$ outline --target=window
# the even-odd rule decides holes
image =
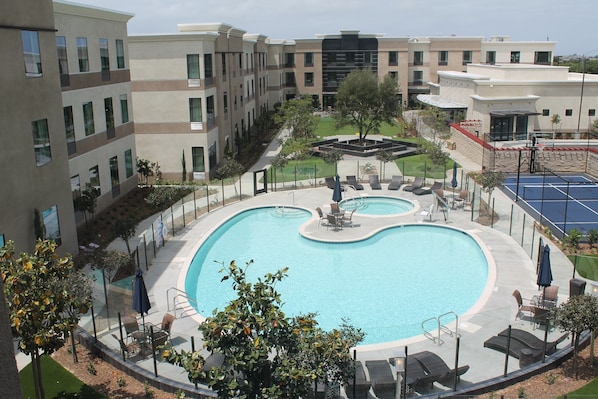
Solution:
[[[189,104],[190,122],[201,122],[203,121],[202,117],[201,102],[201,98],[189,98]]]
[[[423,65],[423,52],[421,51],[415,51],[414,54],[414,60],[413,64],[416,65]]]
[[[448,63],[448,51],[439,51],[438,54],[438,65],[447,65]]]
[[[127,95],[123,93],[120,97],[121,113],[122,124],[129,122],[128,102]]]
[[[224,113],[227,113],[228,111],[228,94],[229,93],[225,92],[223,94],[223,99]]]
[[[296,86],[295,76],[294,72],[286,72],[285,75],[285,79],[286,85],[292,87]]]
[[[226,75],[226,54],[224,53],[221,54],[222,70],[222,74],[224,78]]]
[[[566,109],[565,112],[565,116],[572,116],[573,114],[573,113],[572,109]]]
[[[414,75],[413,84],[416,85],[422,85],[423,83],[423,71],[414,71]]]
[[[596,110],[594,109],[589,109],[588,112],[588,116],[592,117],[596,115]]]
[[[214,96],[208,96],[206,99],[207,116],[207,120],[210,121],[214,119],[215,117],[215,105]]]
[[[472,51],[463,51],[462,60],[462,64],[465,65],[471,63],[472,63]]]
[[[118,161],[118,157],[114,156],[109,159],[109,164],[111,180],[111,187],[113,188],[118,186],[120,182],[119,181]]]
[[[80,179],[79,175],[75,175],[70,178],[72,195],[73,200],[81,196],[81,188]]]
[[[294,60],[294,53],[286,53],[284,54],[285,58],[285,67],[293,67],[295,63]]]
[[[552,64],[551,63],[552,57],[552,52],[548,51],[537,51],[536,53],[535,51],[534,62],[535,64],[548,65]]]
[[[188,79],[200,79],[199,54],[187,54],[187,71]]]
[[[77,43],[77,47],[79,67],[79,72],[89,72],[88,48],[87,42],[87,38],[83,37],[77,37],[76,41]]]
[[[398,72],[396,71],[390,71],[389,74],[395,81],[398,81]]]
[[[550,110],[548,109],[543,109],[542,112],[542,116],[550,116]]]
[[[336,63],[336,53],[331,52],[329,53],[328,54],[328,63],[332,64],[335,63]]]
[[[85,131],[86,137],[95,133],[95,129],[93,113],[93,106],[92,102],[88,102],[83,104],[83,111]]]
[[[89,182],[92,187],[99,193],[101,193],[100,179],[98,166],[96,165],[89,169]]]
[[[304,82],[305,86],[314,86],[314,74],[310,72],[304,74]]]
[[[21,33],[23,52],[25,66],[26,76],[31,77],[38,77],[42,75],[42,67],[38,33],[34,31],[29,31],[23,30]]]
[[[43,119],[36,121],[32,122],[32,128],[34,148],[35,158],[37,166],[41,166],[51,162],[51,154],[49,133],[48,128],[47,119]]]
[[[204,150],[203,147],[192,147],[192,164],[193,172],[205,172],[204,154]]]
[[[348,64],[354,64],[355,60],[355,53],[353,52],[346,52],[345,55],[345,62]]]
[[[242,53],[239,53],[239,69],[242,70]]]
[[[59,73],[62,75],[69,75],[68,64],[66,44],[66,38],[63,36],[57,36],[56,39],[57,51],[58,59]]]
[[[518,51],[511,51],[511,58],[510,62],[513,63],[519,63],[520,61],[520,52]]]
[[[67,143],[71,143],[75,141],[75,134],[73,117],[73,113],[72,106],[68,106],[63,108],[64,120],[65,125],[66,139]]]
[[[389,51],[389,66],[397,66],[398,64],[398,51]]]
[[[132,151],[133,150],[129,149],[124,152],[125,166],[126,179],[132,177],[134,172],[133,167]]]
[[[53,206],[42,211],[42,220],[44,228],[45,234],[44,239],[53,240],[57,245],[61,245],[61,239],[57,207],[56,205]]]
[[[104,103],[105,115],[106,125],[107,129],[112,129],[115,127],[113,111],[113,101],[111,97],[104,99]]]
[[[489,64],[495,64],[496,60],[496,51],[487,51],[486,54],[486,63]]]
[[[212,79],[213,75],[212,55],[213,54],[204,54],[204,64],[205,62],[204,69],[204,75],[206,79],[211,77]]]
[[[371,64],[372,62],[373,56],[373,52],[369,51],[365,51],[367,52],[364,52],[364,63],[367,64]]]
[[[104,38],[100,38],[99,41],[100,55],[101,65],[101,69],[102,71],[106,71],[110,70],[109,60],[108,43],[108,39]]]
[[[307,67],[311,67],[314,65],[313,56],[313,52],[306,52],[304,55],[304,66]]]
[[[121,39],[116,39],[116,48],[117,64],[117,68],[120,69],[124,69],[125,67],[124,47],[123,40]]]

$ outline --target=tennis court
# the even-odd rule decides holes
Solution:
[[[598,229],[598,185],[596,181],[585,175],[558,175],[552,172],[529,175],[510,175],[505,181],[504,185],[506,193],[523,208],[535,217],[541,224],[550,226],[554,234],[559,238],[563,238],[564,234],[574,228],[586,235],[592,229]]]

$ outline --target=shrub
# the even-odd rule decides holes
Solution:
[[[153,206],[157,209],[162,209],[171,204],[175,202],[179,197],[179,188],[175,187],[156,186],[148,196],[145,201]]]

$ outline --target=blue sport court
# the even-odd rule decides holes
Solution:
[[[518,180],[517,175],[510,175],[504,182],[505,192],[524,209],[543,225],[549,226],[557,238],[563,238],[565,234],[574,228],[586,235],[590,229],[598,229],[598,183],[585,175],[570,175],[536,174],[534,175],[521,175]]]

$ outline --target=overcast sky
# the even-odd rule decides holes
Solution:
[[[297,39],[314,38],[314,34],[336,34],[343,30],[357,30],[361,33],[383,33],[387,37],[439,36],[509,36],[512,41],[556,41],[555,55],[585,54],[598,55],[598,34],[596,30],[596,0],[347,0],[74,0],[74,2],[135,14],[128,24],[129,35],[177,32],[177,24],[190,23],[223,22],[250,33],[262,34],[273,39]]]

